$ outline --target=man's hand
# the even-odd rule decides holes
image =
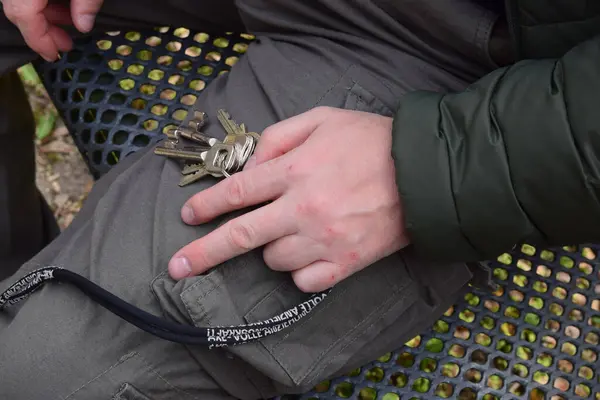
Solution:
[[[93,27],[95,18],[104,0],[71,0],[69,9],[63,5],[53,3],[48,0],[0,0],[3,5],[4,12],[7,18],[19,28],[28,46],[47,61],[56,61],[59,51],[69,51],[72,47],[72,39],[59,25],[74,25],[81,33],[88,33]]]
[[[403,216],[395,178],[394,164],[391,155],[391,118],[360,112],[329,108],[318,108],[274,125],[265,130],[253,157],[242,171],[193,196],[182,208],[182,219],[189,224],[201,224],[230,211],[260,204],[265,205],[228,222],[204,237],[186,246],[174,255],[169,265],[170,274],[175,280],[199,274],[227,260],[264,245],[264,260],[272,270],[291,272],[296,285],[306,293],[324,290],[380,259],[409,245],[403,227]]]

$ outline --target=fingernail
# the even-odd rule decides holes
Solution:
[[[190,276],[191,272],[192,272],[189,260],[183,256],[179,256],[172,259],[169,263],[169,271],[172,278],[176,280],[182,279],[186,277]]]
[[[192,208],[188,205],[184,205],[182,211],[181,215],[184,222],[188,224],[193,224],[195,221],[195,214]]]
[[[248,169],[253,168],[256,164],[256,156],[251,156],[246,163],[244,169]]]
[[[42,58],[46,61],[50,63],[54,62],[56,59],[56,57],[51,57],[47,55],[41,54]]]
[[[92,30],[94,24],[95,18],[96,17],[92,14],[81,14],[78,18],[78,23],[82,32],[86,33]]]

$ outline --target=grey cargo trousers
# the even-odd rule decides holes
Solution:
[[[304,392],[323,379],[343,373],[395,348],[430,325],[454,301],[471,276],[465,265],[437,265],[418,260],[407,249],[380,261],[340,284],[310,316],[281,333],[253,344],[215,350],[163,341],[141,331],[105,310],[69,285],[49,284],[22,303],[0,313],[0,398],[13,400],[96,399],[183,399],[266,398],[279,394]],[[213,116],[217,108],[225,108],[252,130],[260,131],[271,124],[318,106],[332,106],[391,115],[399,96],[414,89],[459,90],[494,68],[487,51],[488,37],[496,16],[465,0],[449,2],[414,0],[237,1],[235,5],[221,1],[161,0],[106,0],[99,18],[98,29],[170,24],[199,29],[244,30],[256,34],[258,39],[230,73],[215,80],[199,98],[196,107]],[[14,276],[0,281],[0,292],[7,288],[13,280],[41,266],[56,265],[75,271],[144,310],[178,322],[200,326],[236,325],[265,319],[300,302],[306,296],[296,289],[288,275],[268,270],[259,249],[226,262],[205,275],[174,283],[165,270],[170,256],[182,246],[208,233],[231,215],[198,227],[187,226],[180,221],[180,207],[192,194],[215,183],[209,179],[186,188],[177,187],[178,166],[147,151],[127,158],[97,183],[79,216],[67,230],[47,245],[53,234],[52,225],[33,183],[32,122],[22,91],[10,71],[33,57],[6,19],[0,19],[0,129],[3,138],[10,134],[15,147],[0,146],[0,275],[21,264]],[[222,137],[220,129],[211,124],[207,133]]]

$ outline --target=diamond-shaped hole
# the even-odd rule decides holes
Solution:
[[[395,373],[390,377],[390,381],[391,385],[401,388],[405,387],[407,385],[408,381],[408,377],[403,373]]]
[[[86,56],[87,63],[90,65],[98,65],[105,61],[102,55],[95,53],[94,54],[90,54]]]
[[[107,110],[101,114],[101,122],[106,124],[110,124],[111,123],[116,119],[117,113],[113,110]]]
[[[202,52],[202,50],[201,48],[196,46],[191,46],[193,47],[188,47],[185,51],[185,55],[195,58],[200,56]]]
[[[492,375],[488,378],[487,382],[487,386],[495,390],[497,390],[501,389],[504,385],[504,381],[501,376],[496,375]]]
[[[205,57],[206,60],[208,61],[217,62],[221,60],[221,54],[217,52],[213,51],[207,53]]]
[[[509,364],[507,360],[501,357],[495,357],[493,360],[493,366],[497,369],[504,371],[508,368],[508,364]]]
[[[560,377],[559,377],[554,380],[553,386],[557,389],[564,392],[568,391],[570,387],[570,383],[567,379]]]
[[[511,306],[510,306],[506,308],[504,314],[505,316],[510,318],[517,319],[520,317],[520,311],[518,308]]]
[[[141,75],[144,71],[145,67],[143,65],[139,64],[133,64],[129,66],[128,65],[127,72],[133,75],[137,76]]]
[[[120,145],[124,144],[128,140],[129,134],[128,132],[124,131],[118,131],[113,135],[112,139],[112,143],[116,145]]]
[[[242,54],[246,52],[248,48],[248,44],[244,43],[235,43],[232,49],[236,52]]]
[[[437,387],[435,391],[435,395],[441,398],[449,398],[453,395],[454,389],[453,385],[451,383],[445,382],[441,382]]]
[[[482,372],[476,369],[472,368],[465,372],[464,377],[466,380],[472,383],[479,383],[482,379]]]
[[[551,366],[553,362],[553,358],[551,354],[547,353],[541,353],[537,358],[536,362],[541,365],[547,368]]]
[[[140,88],[140,92],[145,95],[150,96],[154,94],[156,90],[156,86],[148,84],[142,84]]]
[[[114,105],[122,105],[126,103],[127,98],[125,95],[118,93],[111,95],[108,101],[109,104]]]
[[[475,363],[483,365],[483,364],[487,363],[488,355],[487,353],[481,350],[475,350],[471,355],[471,361]]]
[[[437,320],[434,324],[433,329],[435,332],[440,333],[445,333],[449,332],[449,324],[446,322],[442,320]]]
[[[589,397],[591,393],[591,391],[590,387],[584,384],[577,384],[574,391],[577,396],[585,398]]]
[[[566,360],[559,360],[557,364],[558,369],[562,372],[568,374],[572,373],[574,368],[573,364],[570,361]]]
[[[548,320],[545,325],[545,329],[548,330],[549,330],[555,333],[559,331],[561,327],[561,325],[558,321],[554,320]]]
[[[517,290],[512,290],[507,294],[509,294],[509,298],[513,301],[519,303],[523,301],[525,296],[524,295],[523,293]]]
[[[168,111],[168,106],[167,106],[163,104],[155,104],[151,109],[151,113],[152,113],[159,116],[165,115]]]
[[[564,307],[561,305],[557,303],[552,303],[549,308],[549,311],[553,314],[557,316],[562,316],[564,313]]]
[[[177,92],[171,89],[164,89],[160,94],[160,99],[165,100],[172,100],[176,98]]]
[[[532,262],[528,260],[523,259],[519,259],[517,262],[517,267],[522,270],[527,272],[532,270]]]
[[[72,92],[71,99],[74,103],[80,102],[84,100],[85,96],[86,90],[81,88],[77,88]],[[66,97],[64,100],[62,97],[62,91],[61,93],[61,102],[65,103],[67,101]]]
[[[566,256],[561,256],[560,259],[560,264],[565,268],[569,269],[573,268],[574,264],[574,260]]]
[[[121,79],[119,82],[119,84],[120,88],[126,91],[128,91],[132,90],[135,86],[135,82],[133,79],[127,78],[125,79]]]
[[[430,390],[431,384],[430,380],[426,378],[422,377],[417,379],[416,379],[413,384],[413,390],[414,390],[419,393],[426,393]]]
[[[122,116],[121,120],[121,124],[124,125],[128,126],[132,126],[138,123],[139,117],[133,114],[126,114]]]
[[[149,131],[153,131],[157,129],[159,125],[158,121],[157,121],[153,119],[147,119],[149,120],[145,120],[142,125],[145,130]]]
[[[111,70],[117,71],[121,69],[123,67],[124,63],[122,60],[117,59],[113,59],[108,61],[108,65]]]
[[[535,388],[531,390],[529,398],[531,400],[543,400],[546,398],[546,394],[542,389],[538,388]]]
[[[458,364],[452,363],[446,363],[442,368],[442,375],[449,378],[454,378],[458,376],[460,372],[460,368]]]
[[[533,356],[533,350],[530,348],[523,346],[519,346],[516,353],[517,357],[518,357],[524,360],[531,360]]]
[[[528,283],[528,280],[526,276],[524,275],[522,275],[518,274],[520,275],[515,275],[513,278],[513,283],[514,283],[520,287],[526,287]]]
[[[574,321],[579,321],[577,322],[583,321],[584,317],[584,315],[582,311],[577,309],[573,309],[575,310],[571,310],[568,315],[569,320]],[[600,327],[600,324],[599,324],[595,327]]]
[[[454,333],[454,337],[464,340],[468,340],[471,334],[469,329],[463,326],[458,326],[460,327],[457,327]]]
[[[139,147],[143,147],[147,146],[150,142],[150,138],[146,135],[141,134],[136,136],[135,136],[132,142],[133,145]]]
[[[138,52],[137,52],[136,56],[139,60],[144,61],[150,61],[152,58],[152,52],[149,50],[142,50]]]
[[[518,382],[513,382],[508,385],[508,392],[517,396],[523,396],[525,393],[526,389],[524,385],[522,383]]]
[[[141,38],[141,34],[138,32],[128,32],[125,34],[125,38],[130,41],[135,42],[140,40]]]
[[[120,156],[120,151],[111,151],[107,156],[106,161],[110,166],[115,165],[118,163]]]
[[[533,283],[533,289],[539,293],[546,293],[548,290],[548,284],[544,282],[538,281],[537,281]]]
[[[205,87],[206,85],[204,81],[200,80],[194,80],[190,82],[189,87],[194,90],[198,91],[202,91]]]
[[[174,30],[173,35],[180,38],[187,38],[190,34],[190,30],[186,28],[181,27]]]
[[[492,341],[491,337],[489,335],[482,333],[480,333],[476,335],[475,340],[476,343],[486,347],[490,346],[490,345]]]
[[[541,310],[544,306],[544,301],[542,298],[538,297],[533,297],[531,298],[530,298],[528,303],[530,307],[531,307],[537,310]]]
[[[577,305],[580,306],[585,306],[587,302],[587,297],[582,294],[578,293],[574,293],[571,298],[572,302]]]
[[[493,318],[488,316],[484,316],[480,321],[480,324],[483,328],[487,330],[491,330],[495,328],[496,324],[496,320]]]
[[[61,80],[64,82],[71,82],[73,78],[74,74],[74,73],[73,69],[67,68],[63,70],[61,74]]]
[[[540,276],[547,278],[551,276],[552,272],[548,267],[543,265],[539,265],[536,270],[536,273]]]
[[[527,377],[529,373],[529,369],[525,365],[518,363],[513,366],[511,373],[521,378],[525,378]]]
[[[571,325],[565,328],[565,335],[573,339],[578,339],[581,333],[580,329],[575,326]]]
[[[598,356],[597,352],[591,349],[584,349],[582,352],[581,358],[585,361],[591,363],[596,362],[598,358]]]
[[[591,275],[593,272],[593,268],[590,264],[585,262],[581,262],[578,267],[581,272],[587,275]]]
[[[499,351],[507,354],[511,352],[513,347],[512,343],[507,340],[503,339],[497,340],[496,349]]]
[[[74,49],[66,53],[67,61],[71,63],[75,63],[79,61],[83,58],[83,53],[80,51],[76,49]]]
[[[362,388],[359,392],[358,396],[358,400],[376,400],[377,396],[377,392],[374,388],[368,387],[364,388]]]
[[[166,49],[170,52],[178,52],[182,47],[182,43],[177,41],[172,41],[168,43],[167,42]]]
[[[424,372],[429,373],[434,372],[437,368],[437,361],[431,358],[426,358],[421,361],[420,366],[420,370]]]
[[[334,391],[337,396],[341,398],[350,398],[352,395],[354,391],[354,386],[349,382],[341,382],[335,387]]]
[[[184,77],[178,74],[173,74],[175,75],[171,75],[168,80],[169,84],[174,85],[181,85],[184,83],[185,79]]]
[[[577,278],[576,281],[576,285],[579,289],[584,290],[585,290],[589,289],[591,285],[589,280],[588,280],[584,278]]]
[[[161,70],[157,69],[152,69],[148,74],[148,76],[151,80],[158,81],[162,80],[164,78],[165,72]]]
[[[182,71],[185,72],[192,70],[193,66],[191,61],[187,60],[182,60],[184,61],[180,61],[177,65],[177,68]]]
[[[157,62],[159,65],[164,66],[169,66],[171,65],[173,61],[173,57],[171,56],[166,55],[158,57]]]
[[[588,380],[592,380],[594,376],[594,370],[591,368],[587,366],[581,366],[578,372],[578,376],[584,379]]]
[[[86,110],[85,111],[83,114],[83,118],[84,122],[89,123],[95,122],[97,114],[97,109],[93,108],[91,108]]]
[[[143,99],[139,98],[136,98],[132,100],[130,104],[130,107],[136,110],[142,110],[146,107],[147,103],[147,101]]]
[[[490,311],[494,313],[498,312],[500,308],[500,306],[498,302],[491,300],[485,300],[484,303],[484,307]]]
[[[97,144],[104,144],[106,141],[108,137],[108,131],[106,130],[100,130],[96,132],[94,136],[94,142]]]
[[[194,105],[197,99],[197,96],[189,94],[187,95],[185,95],[181,98],[180,102],[185,105],[190,106]]]
[[[155,36],[151,36],[146,39],[145,44],[149,46],[154,47],[158,46],[162,43],[162,39],[159,37]]]
[[[524,329],[521,333],[520,338],[521,336],[521,340],[524,340],[530,343],[534,343],[536,341],[537,337],[536,333],[529,329]]]
[[[526,313],[525,318],[524,316],[524,321],[529,324],[534,326],[538,326],[539,325],[541,320],[540,316],[534,313]]]
[[[239,57],[233,56],[231,56],[226,59],[225,64],[231,67],[232,67],[239,61]]]
[[[458,400],[476,400],[477,398],[477,393],[474,389],[470,388],[465,388],[460,391],[458,398]]]
[[[500,327],[501,332],[505,335],[511,337],[516,335],[516,331],[517,331],[516,325],[511,323],[505,322]]]
[[[464,310],[459,313],[459,318],[465,322],[470,323],[474,321],[476,316],[476,315],[473,311],[469,310]]]
[[[125,45],[121,45],[117,47],[116,52],[118,54],[122,56],[127,56],[131,55],[132,51],[133,51],[131,46]]]
[[[194,37],[194,41],[198,42],[199,43],[206,43],[208,40],[210,36],[206,33],[197,33]]]
[[[112,42],[109,40],[99,40],[96,44],[99,49],[104,51],[109,50],[112,46]]]
[[[556,348],[557,344],[557,340],[554,337],[547,335],[542,338],[542,346],[546,348],[552,349]]]
[[[414,355],[410,353],[406,352],[404,352],[398,356],[396,363],[400,366],[407,368],[412,367],[410,366],[414,365],[415,359]]]
[[[200,74],[204,76],[209,76],[213,74],[214,70],[214,68],[208,65],[204,65],[200,67],[199,67],[197,71]]]
[[[229,43],[229,40],[225,38],[221,37],[214,39],[213,43],[216,47],[223,48],[224,48],[228,47]]]
[[[598,345],[600,342],[600,335],[594,332],[590,332],[586,334],[584,338],[585,343],[591,344],[594,345]]]

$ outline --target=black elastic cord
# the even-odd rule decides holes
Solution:
[[[209,328],[184,325],[158,317],[136,307],[111,293],[84,277],[71,271],[56,267],[46,267],[31,273],[15,283],[6,291],[0,295],[0,310],[8,305],[16,303],[24,299],[50,280],[71,284],[79,289],[91,299],[106,309],[132,324],[145,331],[163,339],[179,343],[196,345],[201,344],[211,347],[220,347],[230,345],[237,345],[255,341],[283,330],[305,317],[326,297],[329,291],[315,294],[299,305],[265,321],[229,327],[213,327]]]

